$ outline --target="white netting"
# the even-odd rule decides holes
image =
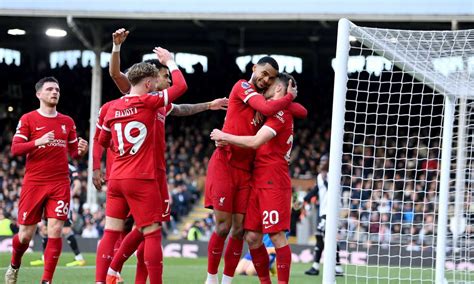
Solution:
[[[346,267],[346,276],[337,283],[435,283],[436,242],[439,202],[441,158],[446,95],[454,95],[456,104],[452,140],[448,219],[448,233],[446,249],[445,278],[450,283],[474,283],[474,72],[474,30],[460,31],[409,31],[367,28],[351,26],[350,34],[358,40],[352,42],[349,55],[358,60],[365,58],[365,71],[350,73],[346,93],[342,165],[342,206],[340,212],[339,235],[342,262],[349,263]]]

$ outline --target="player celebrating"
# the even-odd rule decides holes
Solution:
[[[166,150],[164,126],[166,115],[183,116],[187,116],[207,110],[217,110],[226,109],[228,100],[225,97],[204,103],[179,105],[177,104],[171,104],[158,110],[157,118],[155,123],[154,134],[156,138],[156,144],[158,149],[163,149],[163,151],[158,151],[157,163],[158,173],[158,179],[162,200],[163,212],[162,216],[164,221],[169,221],[170,216],[169,205],[169,197],[166,179],[166,165],[164,155]],[[137,254],[138,257],[135,283],[146,283],[147,276],[146,269],[142,259],[143,253],[143,235],[136,229],[131,232],[123,241],[123,245],[119,245],[120,249],[115,255],[110,265],[109,273],[106,280],[107,283],[116,283],[120,278],[117,272],[121,271],[123,264],[134,251],[139,247]],[[122,93],[128,93],[130,89],[130,83],[126,75],[120,72],[120,47],[130,33],[124,29],[119,29],[112,34],[114,44],[111,60],[109,67],[109,72],[112,78]],[[101,175],[100,165],[103,149],[96,141],[101,130],[100,126],[111,102],[107,102],[101,109],[97,125],[94,143],[94,183],[97,189],[100,189],[102,176]],[[151,64],[158,68],[158,82],[156,91],[161,91],[170,87],[171,83],[171,78],[169,69],[157,60],[147,60],[146,62]],[[110,166],[113,160],[110,148],[107,151],[107,174],[110,173]],[[100,270],[101,278],[105,277],[105,272],[109,266],[106,262]]]
[[[232,232],[224,256],[225,265],[222,283],[227,283],[231,282],[242,252],[243,242],[243,221],[250,190],[251,171],[255,154],[254,149],[246,149],[231,145],[219,147],[215,150],[210,160],[206,178],[205,207],[213,209],[216,220],[216,227],[209,241],[208,250],[208,273],[206,283],[211,284],[218,283],[217,273],[226,238],[232,227]],[[287,94],[278,100],[268,101],[256,91],[263,91],[269,87],[278,74],[278,64],[272,57],[264,56],[253,67],[253,71],[250,81],[240,80],[235,84],[229,97],[229,105],[223,128],[225,132],[236,135],[256,135],[258,126],[254,118],[256,110],[266,116],[270,116],[287,107],[296,96],[297,92],[295,87],[288,86]]]
[[[76,130],[74,122],[70,117],[57,112],[56,107],[60,97],[60,90],[58,81],[53,77],[44,77],[35,84],[36,95],[40,102],[40,108],[22,116],[18,124],[17,130],[13,138],[11,150],[14,156],[27,155],[26,162],[26,169],[18,211],[20,228],[19,233],[13,237],[11,263],[5,275],[5,283],[10,284],[17,283],[18,272],[20,267],[23,254],[28,248],[30,242],[43,215],[48,219],[47,234],[49,239],[44,253],[45,265],[41,283],[51,283],[62,247],[61,233],[64,222],[68,216],[70,197],[70,184],[68,168],[68,153],[73,159],[83,156],[87,151],[88,146],[85,140],[76,138]]]
[[[305,201],[309,202],[314,196],[318,196],[319,206],[319,221],[315,235],[316,239],[316,243],[314,249],[314,261],[311,268],[304,273],[307,275],[319,275],[319,265],[323,250],[324,250],[324,242],[326,219],[327,203],[328,179],[329,159],[327,155],[323,155],[320,160],[320,172],[317,176],[317,183],[313,191],[309,192],[305,198]],[[343,276],[344,272],[340,262],[339,249],[339,245],[337,245],[335,275],[338,276]]]
[[[278,283],[289,283],[291,260],[291,251],[284,232],[290,229],[291,201],[291,183],[288,166],[293,139],[293,117],[290,111],[285,109],[271,117],[267,117],[266,122],[254,136],[237,136],[215,129],[211,132],[211,139],[220,142],[229,143],[240,147],[256,149],[256,154],[253,172],[253,186],[248,205],[244,227],[246,231],[245,238],[249,245],[253,262],[261,283],[272,283],[268,272],[269,262],[267,251],[262,242],[263,234],[269,234],[272,241],[275,246],[277,263]],[[283,73],[278,76],[274,84],[266,92],[274,99],[282,98],[288,88],[294,80],[290,75]]]
[[[160,61],[169,67],[175,79],[175,85],[157,94],[148,94],[156,89],[158,70],[153,65],[146,63],[140,63],[133,65],[128,73],[128,78],[132,86],[130,93],[110,106],[98,141],[105,147],[109,147],[112,136],[115,155],[109,179],[109,187],[107,192],[108,204],[106,208],[106,230],[97,252],[98,256],[102,258],[111,258],[114,244],[123,228],[124,220],[130,210],[140,231],[144,235],[145,243],[144,257],[151,283],[162,283],[162,260],[160,222],[162,218],[161,204],[161,198],[157,191],[156,151],[161,151],[154,146],[153,130],[157,110],[177,98],[185,92],[187,87],[183,76],[172,59],[171,55],[167,50],[160,48],[155,48],[154,52],[158,55]]]

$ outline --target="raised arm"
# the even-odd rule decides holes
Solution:
[[[109,66],[109,73],[114,82],[121,92],[124,94],[128,93],[130,89],[130,84],[126,75],[120,71],[120,51],[121,45],[127,37],[130,32],[122,28],[116,31],[112,34],[113,42],[113,47],[110,61]]]
[[[298,103],[292,102],[287,108],[287,109],[295,118],[304,119],[307,117],[308,112],[306,108],[300,104]]]
[[[257,133],[256,135],[252,136],[238,136],[226,133],[216,129],[212,131],[210,136],[212,140],[222,142],[228,143],[244,148],[251,148],[256,149],[270,140],[275,136],[274,132],[267,127],[263,126]]]
[[[227,110],[228,100],[227,98],[220,98],[209,102],[193,104],[173,104],[173,107],[169,115],[178,116],[188,116],[208,110]]]
[[[265,116],[270,116],[274,115],[279,111],[284,109],[296,98],[297,94],[297,89],[290,83],[287,90],[287,94],[284,97],[277,100],[266,100],[264,96],[253,90],[251,88],[243,89],[245,95],[243,96],[245,97],[243,101],[249,105],[255,110],[259,112]]]
[[[173,86],[162,91],[165,95],[165,106],[174,101],[186,92],[187,88],[186,82],[182,73],[179,69],[173,58],[173,57],[169,51],[163,48],[159,47],[155,47],[153,51],[158,57],[158,58],[162,64],[166,65],[171,72],[173,80]]]

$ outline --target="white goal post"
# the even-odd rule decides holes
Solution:
[[[345,277],[336,283],[474,283],[474,30],[442,31],[417,31],[360,27],[342,18],[339,22],[336,56],[334,63],[335,75],[330,153],[328,208],[326,219],[323,283],[335,283],[336,245],[341,245],[341,261],[345,268]],[[368,66],[378,64],[379,73]],[[356,63],[357,73],[349,65]]]

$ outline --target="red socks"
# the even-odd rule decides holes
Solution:
[[[61,253],[62,247],[62,239],[61,237],[59,238],[48,238],[48,242],[46,248],[44,252],[44,259],[45,263],[43,277],[42,275],[42,280],[45,281],[51,282],[53,277],[54,272]]]
[[[135,284],[146,284],[146,282],[148,275],[147,267],[146,267],[144,259],[144,242],[142,242],[139,246],[137,252],[137,264],[136,271]]]
[[[19,268],[21,264],[21,260],[24,253],[25,253],[29,246],[29,242],[25,244],[22,244],[19,240],[18,234],[17,234],[13,237],[12,242],[12,252],[11,265],[15,267],[15,268]]]
[[[220,261],[225,242],[226,237],[223,238],[219,236],[216,232],[213,232],[208,244],[208,273],[211,274],[217,274]]]
[[[144,239],[143,235],[138,229],[134,229],[129,233],[126,236],[122,241],[119,249],[115,253],[112,261],[110,264],[110,268],[117,272],[121,272],[123,265],[128,259],[137,249]]]
[[[150,284],[162,284],[163,262],[163,254],[161,244],[161,240],[162,238],[161,233],[161,229],[148,233],[143,236],[145,237],[144,254],[145,263],[149,276],[150,280]]]
[[[243,244],[243,240],[235,239],[231,237],[230,237],[227,245],[224,257],[224,275],[228,276],[233,277],[237,266],[240,260],[240,259],[242,252]]]
[[[122,232],[106,229],[97,249],[96,260],[96,282],[105,282],[108,268],[113,258],[114,247],[116,242],[119,238]]]
[[[266,247],[262,244],[259,248],[255,249],[250,249],[250,253],[252,257],[252,261],[256,270],[258,276],[260,281],[260,283],[265,284],[271,283],[271,280],[269,270],[269,258]]]
[[[276,248],[276,260],[278,279],[278,283],[281,284],[285,284],[289,282],[290,274],[290,270],[292,257],[291,250],[288,244],[285,246],[280,248]]]

